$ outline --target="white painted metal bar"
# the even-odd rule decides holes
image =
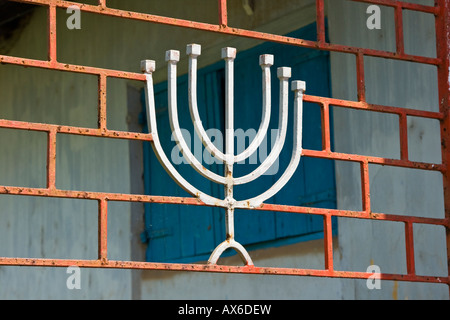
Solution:
[[[262,89],[263,99],[262,116],[262,120],[259,128],[256,135],[250,144],[248,148],[241,153],[235,156],[234,162],[238,163],[248,158],[259,148],[267,133],[270,121],[271,111],[271,75],[270,68],[274,63],[274,56],[269,54],[260,56],[260,65],[262,69]]]
[[[190,165],[199,173],[203,176],[219,184],[225,184],[227,183],[225,178],[205,168],[193,154],[189,148],[182,134],[179,124],[177,106],[177,67],[176,65],[179,60],[180,54],[178,50],[170,50],[166,52],[166,60],[168,63],[168,102],[169,118],[172,131],[177,146]]]
[[[247,265],[249,265],[253,266],[254,264],[250,256],[244,247],[233,239],[228,240],[228,239],[215,248],[215,249],[208,260],[209,265],[210,264],[217,264],[218,260],[224,251],[231,248],[235,250],[239,255],[244,263]]]
[[[222,49],[222,57],[225,61],[226,66],[225,69],[225,138],[225,172],[224,172],[227,182],[225,186],[225,199],[228,204],[225,217],[226,227],[226,239],[213,253],[209,260],[209,263],[216,263],[222,252],[231,246],[240,253],[241,257],[249,256],[244,248],[234,240],[234,205],[235,201],[233,191],[234,186],[233,179],[234,151],[234,60],[236,56],[236,49],[227,47]]]
[[[287,131],[288,119],[288,97],[289,85],[288,81],[291,76],[291,68],[286,67],[282,67],[277,69],[277,75],[280,80],[280,92],[279,121],[276,140],[272,149],[268,157],[264,160],[260,166],[250,173],[244,176],[234,179],[234,184],[237,185],[248,183],[258,178],[269,170],[275,161],[279,156],[284,145]]]
[[[292,89],[295,93],[294,112],[294,136],[292,156],[289,164],[286,170],[276,183],[272,187],[262,194],[250,199],[236,202],[234,208],[254,208],[260,206],[265,201],[270,198],[282,189],[290,179],[299,165],[302,153],[302,128],[303,106],[303,94],[306,89],[306,85],[304,81],[292,81]]]
[[[201,53],[201,46],[197,44],[188,44],[186,52],[189,57],[188,85],[189,107],[192,121],[193,121],[195,131],[201,140],[203,144],[210,154],[217,159],[225,163],[225,157],[224,153],[217,148],[211,141],[206,132],[204,128],[198,111],[197,96],[197,58]]]
[[[234,158],[234,60],[236,56],[236,48],[227,47],[222,49],[222,59],[224,59],[226,64],[225,71],[225,157],[226,171],[227,175],[232,175],[233,170]]]
[[[225,162],[226,156],[212,143],[203,126],[198,112],[197,93],[197,58],[201,53],[201,46],[197,44],[188,44],[186,52],[189,57],[189,88],[188,86],[190,112],[196,133],[200,138],[205,147],[211,155],[223,162]],[[274,64],[274,59],[273,55],[260,55],[260,63],[263,73],[262,78],[263,86],[263,97],[262,120],[259,128],[255,137],[247,149],[238,155],[234,156],[234,162],[236,163],[244,160],[251,156],[258,148],[266,135],[270,121],[271,109],[271,78],[270,67]],[[223,49],[226,50],[230,50],[235,52],[235,48]]]

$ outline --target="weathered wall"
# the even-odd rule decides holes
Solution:
[[[97,259],[97,202],[31,197],[15,197],[2,195],[0,199],[1,216],[0,231],[0,255],[10,257],[63,258]],[[88,127],[97,127],[97,77],[6,65],[1,65],[0,70],[0,82],[2,102],[0,110],[1,118],[17,120]],[[56,186],[62,189],[127,192],[129,187],[128,143],[66,135],[58,135],[57,141]],[[65,268],[60,269],[0,267],[0,299],[26,299],[129,298],[131,294],[130,271],[98,270],[83,270],[81,274],[81,290],[68,290],[66,286],[68,275]],[[1,160],[0,179],[2,184],[15,186],[46,187],[46,133],[2,129],[0,135]],[[44,59],[47,45],[45,35],[46,11],[39,9],[35,13],[28,26],[20,36],[15,46],[8,54]],[[126,238],[129,232],[129,204],[111,206],[111,232],[117,240],[111,248],[112,255],[118,252],[129,257],[130,245]],[[116,89],[125,95],[117,95],[109,107],[117,112],[110,120],[112,125],[125,122],[126,109],[120,110],[126,101],[125,89]],[[60,27],[60,38],[64,38],[65,29]]]
[[[0,298],[127,299],[134,297],[149,299],[167,298],[218,299],[236,298],[263,299],[448,298],[448,288],[444,286],[383,282],[382,290],[368,290],[364,281],[295,277],[261,276],[116,270],[82,270],[82,290],[72,292],[66,288],[66,269],[0,267]],[[257,45],[259,41],[82,13],[81,30],[68,30],[65,26],[66,12],[58,9],[58,61],[138,72],[141,59],[156,59],[157,65],[156,82],[165,79],[164,51],[169,49],[185,50],[186,43],[199,42],[204,47],[200,67],[219,60],[221,46],[234,46],[241,50]],[[0,256],[96,259],[97,246],[97,204],[92,201],[82,201],[0,196]],[[89,76],[0,65],[0,118],[91,127],[97,126],[97,78]],[[57,149],[57,188],[131,193],[129,147],[126,141],[59,135]],[[335,242],[335,267],[339,270],[365,271],[369,264],[378,264],[383,272],[405,272],[403,228],[395,224],[339,219],[339,237]],[[383,212],[441,217],[443,213],[441,179],[432,174],[388,167],[370,166],[373,210]],[[370,58],[365,61],[369,102],[435,110],[437,106],[435,70]],[[393,116],[334,109],[336,151],[399,157],[398,122]],[[46,136],[42,134],[1,129],[0,134],[0,184],[39,187],[45,186]],[[229,23],[233,26],[284,34],[297,29],[314,21],[315,1],[256,1],[254,15],[246,15],[240,0],[229,0]],[[382,31],[370,31],[365,28],[365,6],[347,1],[331,0],[329,6],[330,37],[333,42],[393,50],[392,13],[383,13]],[[323,241],[313,241],[295,245],[251,252],[255,264],[263,266],[323,268]],[[108,6],[212,23],[217,23],[217,1],[195,0],[188,9],[176,1],[154,2],[108,0]],[[131,251],[137,244],[131,242],[130,204],[112,203],[109,212],[109,258],[128,260],[140,255]],[[418,272],[447,275],[442,234],[420,226],[414,230],[417,234],[416,255]],[[409,118],[410,158],[419,161],[436,161],[440,158],[439,131],[435,122]],[[46,10],[38,9],[8,55],[46,59]],[[111,79],[108,83],[108,129],[128,130],[127,86],[141,87],[142,83]],[[334,97],[356,100],[355,68],[352,55],[332,54],[332,88]],[[419,54],[434,54],[433,25],[427,17],[405,16],[405,47]],[[338,202],[341,209],[361,209],[358,165],[337,162]],[[186,59],[181,60],[178,69],[186,70]],[[239,264],[233,257],[223,262]]]
[[[420,170],[371,165],[369,169],[370,179],[371,203],[373,212],[440,218],[444,218],[442,174]],[[432,111],[438,111],[437,68],[413,63],[365,57],[365,72],[367,99],[369,103]],[[339,219],[339,242],[342,258],[342,268],[348,270],[365,271],[370,264],[377,264],[385,273],[406,273],[404,224],[400,223],[344,219]],[[398,116],[364,111],[334,108],[335,151],[400,159]],[[333,43],[391,51],[395,51],[394,13],[392,8],[381,7],[381,30],[370,30],[366,27],[367,5],[344,0],[333,0],[329,3],[330,38]],[[416,270],[419,275],[447,275],[444,228],[414,224]],[[371,291],[347,281],[343,288],[344,296],[358,298],[439,299],[448,297],[448,289],[445,285],[413,284],[402,282],[383,282],[381,290]],[[412,161],[441,163],[439,121],[408,117],[408,134],[409,156]],[[405,53],[435,57],[434,16],[404,10]],[[338,191],[338,206],[343,209],[361,210],[361,194],[359,165],[338,161],[336,168]],[[338,98],[356,100],[356,65],[354,56],[337,53],[331,53],[333,95]],[[434,1],[408,1],[432,6]]]

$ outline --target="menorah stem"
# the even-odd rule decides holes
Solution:
[[[222,58],[226,61],[225,74],[226,83],[225,84],[225,90],[226,94],[225,99],[225,152],[226,156],[225,163],[225,176],[226,180],[225,189],[225,198],[228,203],[228,207],[226,210],[226,226],[227,240],[234,239],[234,214],[233,181],[234,148],[234,60],[236,56],[236,49],[227,47],[222,49]]]
[[[225,76],[226,81],[225,86],[225,148],[226,158],[225,165],[226,163],[225,176],[228,177],[232,177],[233,170],[234,156],[234,60],[236,56],[236,49],[227,47],[222,49],[222,58],[226,61]]]
[[[227,208],[226,211],[226,219],[225,217],[226,223],[226,238],[227,240],[234,239],[234,208]]]
[[[225,165],[225,171],[227,184],[225,186],[225,201],[227,202],[228,206],[226,209],[225,222],[226,220],[226,240],[234,239],[234,205],[235,203],[233,191],[233,184],[232,171],[228,170],[229,166]],[[230,165],[231,169],[232,170],[233,166],[234,165]]]

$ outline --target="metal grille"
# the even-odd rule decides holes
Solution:
[[[442,226],[446,229],[447,258],[450,264],[450,154],[448,148],[450,143],[449,76],[450,21],[449,16],[449,0],[436,0],[434,7],[392,0],[358,0],[354,1],[391,7],[395,10],[396,51],[392,52],[328,43],[325,36],[324,0],[316,0],[317,41],[310,41],[267,33],[231,27],[227,21],[227,0],[218,0],[218,24],[212,24],[109,8],[104,0],[99,0],[97,6],[57,0],[16,0],[20,2],[48,7],[48,60],[37,60],[0,54],[0,63],[93,75],[98,76],[98,129],[0,119],[0,127],[5,128],[36,131],[47,133],[47,188],[32,188],[0,186],[0,194],[98,200],[98,260],[0,258],[0,265],[65,267],[72,266],[95,268],[113,268],[265,274],[318,276],[324,277],[366,279],[373,275],[367,272],[337,271],[334,267],[331,217],[342,217],[400,222],[404,224],[407,274],[380,274],[381,280],[392,280],[439,283],[450,285],[450,277],[424,276],[416,274],[414,250],[414,224],[422,224]],[[107,126],[106,96],[107,78],[131,79],[144,82],[147,78],[143,74],[110,69],[70,64],[58,61],[56,15],[57,8],[67,8],[76,4],[84,12],[193,29],[327,51],[347,53],[355,56],[358,102],[308,95],[304,95],[304,101],[321,106],[323,146],[321,150],[303,150],[303,156],[353,162],[359,164],[361,177],[362,211],[326,209],[269,204],[264,204],[254,210],[298,213],[323,216],[325,266],[320,270],[291,268],[261,267],[251,265],[239,266],[158,263],[109,260],[107,235],[108,205],[111,201],[162,203],[169,204],[203,206],[202,202],[195,198],[190,198],[61,190],[55,186],[57,134],[79,135],[131,140],[152,141],[151,134],[110,130]],[[443,179],[445,218],[441,219],[378,213],[372,212],[369,175],[369,164],[374,164],[428,170],[442,173]],[[439,112],[423,111],[405,108],[366,103],[364,67],[364,58],[368,56],[406,61],[436,66],[438,71]],[[330,135],[330,105],[345,108],[374,111],[398,116],[400,139],[400,159],[396,159],[336,152],[331,150]],[[408,157],[408,133],[407,116],[434,119],[440,121],[442,164],[411,161]],[[406,54],[404,48],[403,13],[406,9],[435,15],[437,46],[437,58],[432,58]]]

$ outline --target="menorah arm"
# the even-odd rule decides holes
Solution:
[[[234,162],[237,163],[242,161],[250,157],[259,147],[267,134],[268,127],[269,127],[271,112],[271,76],[270,67],[274,64],[274,59],[273,55],[266,54],[260,56],[260,65],[262,69],[262,86],[263,98],[262,119],[261,123],[256,135],[253,140],[250,144],[247,149],[242,152],[234,157]]]
[[[303,105],[303,93],[305,90],[305,82],[301,81],[294,81],[292,84],[292,90],[295,91],[294,114],[294,136],[292,156],[289,164],[286,170],[276,183],[268,190],[260,195],[253,198],[241,201],[237,201],[234,207],[237,208],[253,208],[258,207],[265,201],[280,191],[290,179],[296,170],[300,162],[302,151],[302,127]]]
[[[197,97],[197,58],[201,53],[201,46],[197,44],[191,44],[187,46],[187,53],[189,56],[189,73],[188,71],[189,79],[188,84],[189,106],[190,113],[192,121],[194,125],[194,129],[205,147],[212,156],[216,158],[220,161],[225,162],[226,157],[223,152],[218,149],[211,141],[206,132],[202,124],[198,110]]]
[[[283,67],[278,69],[277,74],[280,81],[280,91],[279,114],[279,121],[277,135],[274,145],[269,155],[262,163],[259,167],[250,173],[242,177],[234,178],[234,184],[237,185],[248,183],[258,178],[269,170],[273,163],[279,156],[283,148],[286,136],[288,120],[288,80],[291,75],[291,68]]]
[[[202,192],[193,186],[180,175],[166,156],[159,139],[158,135],[156,117],[152,72],[155,70],[155,61],[147,60],[142,62],[141,63],[141,67],[146,76],[146,84],[145,91],[146,101],[147,119],[149,131],[152,136],[151,144],[157,158],[165,170],[176,183],[191,195],[197,198],[205,204],[214,206],[227,207],[228,203],[225,201],[208,195]]]
[[[211,180],[216,183],[223,184],[227,184],[226,178],[215,173],[204,167],[191,152],[182,134],[179,124],[177,106],[177,73],[176,64],[179,60],[179,51],[173,50],[169,50],[166,54],[166,61],[168,61],[168,105],[170,124],[177,146],[192,167],[199,173],[206,178]]]

